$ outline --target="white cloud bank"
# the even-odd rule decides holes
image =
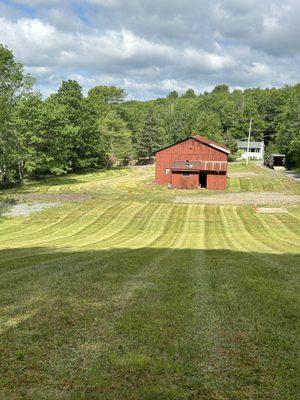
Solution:
[[[64,2],[64,7],[58,7],[57,1],[14,0],[14,6],[4,8],[0,20],[0,41],[13,50],[17,58],[24,62],[27,70],[38,78],[38,85],[45,94],[57,89],[62,79],[76,78],[86,89],[98,84],[115,84],[124,86],[132,97],[145,98],[164,95],[172,90],[184,91],[189,87],[202,91],[224,82],[233,87],[262,86],[277,86],[296,83],[299,78],[300,56],[299,28],[300,2],[289,0],[283,3],[276,0],[263,2],[256,0],[233,0],[210,2],[199,0],[151,0],[90,0],[83,2]],[[26,14],[17,6],[21,3],[29,8]]]

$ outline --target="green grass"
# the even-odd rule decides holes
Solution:
[[[69,176],[36,183],[32,181],[22,188],[7,193],[88,193],[92,197],[85,201],[68,202],[22,218],[1,218],[0,227],[0,399],[60,400],[121,399],[174,399],[227,400],[296,399],[299,392],[299,347],[299,303],[300,209],[299,205],[289,206],[289,214],[254,214],[251,207],[174,204],[171,200],[180,192],[150,186],[152,169],[128,169]],[[260,176],[242,178],[244,185],[230,183],[229,192],[259,187],[263,190],[298,193],[299,183],[263,170]],[[251,165],[247,168],[237,164],[232,167],[234,171],[252,171],[258,167]]]
[[[171,190],[164,186],[158,186],[154,185],[154,166],[149,166],[142,168],[132,168],[116,169],[105,171],[93,172],[86,174],[71,174],[66,176],[53,178],[40,181],[28,181],[20,188],[5,190],[2,192],[7,194],[24,193],[45,193],[49,194],[70,193],[87,193],[94,197],[107,195],[110,199],[112,196],[120,198],[122,196],[134,198],[139,200],[160,201],[169,201],[175,196],[186,193],[186,190]],[[224,193],[235,193],[251,191],[260,192],[266,191],[281,192],[300,194],[300,186],[296,180],[288,179],[282,174],[276,174],[271,170],[261,167],[253,163],[246,165],[242,163],[229,163],[229,173],[242,173],[249,172],[257,174],[252,176],[234,176],[228,180],[228,186]],[[220,192],[216,191],[208,191],[199,189],[193,191],[193,195],[207,196]]]

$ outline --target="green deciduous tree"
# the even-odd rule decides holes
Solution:
[[[223,142],[222,135],[222,126],[221,122],[220,117],[217,113],[209,110],[206,111],[202,111],[198,113],[195,123],[193,127],[195,132],[199,134],[209,138],[217,142]]]
[[[229,93],[230,89],[228,85],[224,84],[218,84],[220,85],[216,85],[212,92],[213,93]]]
[[[22,169],[22,165],[20,149],[21,146],[18,133],[14,128],[13,118],[14,114],[14,109],[23,96],[31,90],[33,82],[32,78],[24,73],[22,64],[15,61],[12,51],[0,44],[0,182],[5,185],[17,181],[22,181],[24,175]]]
[[[111,166],[115,164],[128,164],[133,155],[133,151],[131,137],[131,133],[127,127],[127,123],[120,118],[115,110],[110,110],[106,115],[99,120],[99,127],[101,134],[101,148],[105,157],[107,167]]]
[[[19,101],[14,110],[13,119],[13,128],[18,138],[18,153],[19,151],[18,170],[20,180],[23,180],[26,174],[34,173],[37,164],[37,160],[40,155],[38,150],[38,146],[41,139],[40,124],[42,116],[42,112],[43,102],[39,93],[33,93],[27,95],[20,101]]]
[[[286,156],[287,162],[290,167],[295,167],[300,168],[300,83],[293,88],[289,92],[287,101],[285,105],[280,108],[280,113],[278,114],[277,123],[278,134],[277,134],[275,142],[280,152],[283,152]]]
[[[104,113],[109,111],[110,109],[114,108],[124,101],[126,94],[125,90],[121,88],[114,86],[105,86],[101,85],[93,88],[89,90],[88,95],[88,99],[90,103],[97,113],[98,116],[103,116]]]
[[[187,98],[193,98],[197,97],[195,93],[194,89],[190,88],[188,89],[187,89],[185,93],[184,93],[182,97]]]
[[[74,171],[99,165],[101,159],[103,159],[100,148],[100,133],[98,125],[96,112],[87,100],[83,96],[81,87],[77,81],[71,80],[62,83],[62,85],[55,96],[58,103],[65,107],[69,128],[69,144],[68,146],[71,150],[68,162]]]

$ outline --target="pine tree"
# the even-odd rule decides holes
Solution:
[[[145,158],[150,159],[155,151],[162,147],[164,143],[165,139],[165,131],[158,117],[155,112],[154,108],[150,108],[145,122],[144,127],[139,138],[138,145],[138,154],[139,158]]]
[[[168,94],[167,98],[170,99],[174,99],[172,100],[176,99],[174,100],[178,99],[179,95],[177,91],[175,90],[173,91],[172,91]]]

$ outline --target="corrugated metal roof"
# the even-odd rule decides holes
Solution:
[[[259,148],[259,149],[265,144],[262,142],[250,142],[249,144],[249,148],[253,149],[254,148]],[[240,148],[246,148],[247,150],[248,146],[248,142],[246,141],[237,141],[237,147]]]
[[[225,172],[227,171],[228,163],[225,161],[189,161],[187,164],[187,161],[186,161],[177,160],[172,163],[171,170],[174,171],[210,171]]]
[[[226,172],[228,167],[228,162],[224,161],[201,161],[201,170],[204,171],[211,171]]]

